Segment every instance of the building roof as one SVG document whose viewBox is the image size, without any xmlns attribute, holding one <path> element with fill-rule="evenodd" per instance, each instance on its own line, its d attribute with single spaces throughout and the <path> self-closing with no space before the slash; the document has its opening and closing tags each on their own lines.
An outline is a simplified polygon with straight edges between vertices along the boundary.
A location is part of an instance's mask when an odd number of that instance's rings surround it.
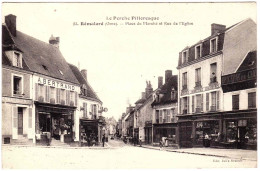
<svg viewBox="0 0 260 171">
<path fill-rule="evenodd" d="M 183 65 L 182 62 L 182 52 L 188 50 L 188 59 L 187 63 L 191 62 L 192 61 L 198 60 L 203 57 L 206 56 L 210 55 L 210 39 L 215 38 L 213 37 L 218 37 L 218 51 L 221 51 L 223 48 L 224 41 L 225 37 L 225 33 L 231 30 L 238 25 L 248 20 L 252 20 L 251 19 L 247 19 L 242 21 L 241 21 L 229 27 L 222 31 L 220 31 L 214 34 L 209 36 L 204 39 L 199 41 L 191 46 L 188 46 L 183 49 L 179 54 L 179 59 L 178 66 L 177 68 Z M 200 44 L 202 44 L 202 54 L 200 58 L 199 59 L 195 59 L 195 47 Z M 187 66 L 186 62 L 184 65 L 186 64 Z"/>
<path fill-rule="evenodd" d="M 10 32 L 7 33 L 8 28 L 4 25 L 3 26 L 3 40 L 6 44 L 9 43 L 14 43 L 17 48 L 23 52 L 22 54 L 24 62 L 28 67 L 30 71 L 34 72 L 51 77 L 77 84 L 79 84 L 79 83 L 75 77 L 66 61 L 61 53 L 59 49 L 50 44 L 37 39 L 30 36 L 19 31 L 16 31 L 16 35 L 15 37 L 10 34 Z"/>
<path fill-rule="evenodd" d="M 160 91 L 161 94 L 164 94 L 162 98 L 161 97 L 160 101 L 154 101 L 152 104 L 152 106 L 157 105 L 162 105 L 171 103 L 175 103 L 177 102 L 177 98 L 173 100 L 172 101 L 171 94 L 173 87 L 176 91 L 177 93 L 178 85 L 178 76 L 176 75 L 174 75 L 169 78 L 169 79 L 165 84 L 160 87 L 161 90 Z"/>
<path fill-rule="evenodd" d="M 246 55 L 246 56 L 244 60 L 241 64 L 237 70 L 237 72 L 239 72 L 251 69 L 257 68 L 257 52 L 258 51 L 254 50 L 250 52 Z"/>
<path fill-rule="evenodd" d="M 78 81 L 81 85 L 85 85 L 87 90 L 87 94 L 86 97 L 89 97 L 98 101 L 102 103 L 102 102 L 94 91 L 92 87 L 90 85 L 87 80 L 85 80 L 78 68 L 74 65 L 73 64 L 69 64 L 70 67 L 73 73 Z"/>
<path fill-rule="evenodd" d="M 134 103 L 137 104 L 141 104 L 145 102 L 147 100 L 142 98 L 138 100 Z"/>
</svg>

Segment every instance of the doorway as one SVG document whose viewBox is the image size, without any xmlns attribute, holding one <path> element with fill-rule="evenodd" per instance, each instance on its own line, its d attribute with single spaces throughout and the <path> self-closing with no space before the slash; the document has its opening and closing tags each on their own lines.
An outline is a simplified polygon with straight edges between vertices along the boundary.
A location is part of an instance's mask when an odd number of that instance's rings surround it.
<svg viewBox="0 0 260 171">
<path fill-rule="evenodd" d="M 23 135 L 23 108 L 22 107 L 18 107 L 18 135 Z"/>
</svg>

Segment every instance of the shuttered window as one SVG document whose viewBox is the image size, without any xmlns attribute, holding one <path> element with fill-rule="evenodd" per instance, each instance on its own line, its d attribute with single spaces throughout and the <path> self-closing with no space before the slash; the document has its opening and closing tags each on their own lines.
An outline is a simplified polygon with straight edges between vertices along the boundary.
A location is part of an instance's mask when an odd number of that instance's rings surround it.
<svg viewBox="0 0 260 171">
<path fill-rule="evenodd" d="M 28 128 L 32 128 L 32 108 L 29 108 L 29 115 L 28 120 L 29 118 L 28 123 Z"/>
<path fill-rule="evenodd" d="M 59 105 L 60 101 L 60 89 L 57 88 L 56 91 L 56 103 L 58 103 Z"/>
<path fill-rule="evenodd" d="M 162 123 L 163 117 L 162 115 L 164 114 L 162 112 L 164 111 L 160 110 L 159 113 L 159 123 Z"/>
<path fill-rule="evenodd" d="M 251 92 L 253 93 L 248 93 L 248 108 L 256 108 L 256 92 Z"/>
<path fill-rule="evenodd" d="M 46 96 L 45 94 L 46 100 L 46 102 L 49 102 L 50 97 L 49 86 L 45 86 L 46 91 L 45 89 Z"/>
<path fill-rule="evenodd" d="M 209 93 L 206 93 L 206 111 L 209 111 Z"/>
<path fill-rule="evenodd" d="M 238 110 L 239 108 L 239 95 L 232 95 L 232 109 L 234 110 Z"/>
<path fill-rule="evenodd" d="M 220 100 L 219 97 L 220 99 L 219 95 L 219 91 L 217 91 L 216 94 L 216 107 L 218 111 L 220 107 L 219 100 Z"/>
<path fill-rule="evenodd" d="M 201 94 L 201 110 L 203 113 L 203 107 L 204 109 L 203 104 L 203 94 Z"/>
<path fill-rule="evenodd" d="M 77 106 L 78 100 L 78 94 L 79 93 L 75 92 L 75 106 Z"/>
</svg>

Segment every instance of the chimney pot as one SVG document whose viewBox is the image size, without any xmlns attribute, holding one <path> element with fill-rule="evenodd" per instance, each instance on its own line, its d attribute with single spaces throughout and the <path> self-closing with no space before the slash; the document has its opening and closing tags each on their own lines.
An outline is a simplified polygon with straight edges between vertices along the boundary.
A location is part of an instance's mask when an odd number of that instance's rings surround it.
<svg viewBox="0 0 260 171">
<path fill-rule="evenodd" d="M 226 26 L 224 25 L 214 23 L 212 24 L 211 25 L 211 35 L 213 35 L 217 33 L 225 30 L 226 28 Z"/>
<path fill-rule="evenodd" d="M 60 38 L 58 37 L 54 37 L 52 34 L 49 40 L 49 43 L 56 47 L 57 48 L 59 48 Z"/>
<path fill-rule="evenodd" d="M 16 16 L 12 14 L 8 14 L 10 15 L 5 16 L 5 20 L 6 26 L 7 26 L 9 30 L 12 35 L 12 36 L 16 37 Z"/>
<path fill-rule="evenodd" d="M 88 70 L 84 69 L 80 71 L 82 72 L 81 73 L 84 79 L 87 81 L 87 71 Z"/>
<path fill-rule="evenodd" d="M 165 73 L 165 84 L 172 76 L 172 70 L 166 70 Z"/>
</svg>

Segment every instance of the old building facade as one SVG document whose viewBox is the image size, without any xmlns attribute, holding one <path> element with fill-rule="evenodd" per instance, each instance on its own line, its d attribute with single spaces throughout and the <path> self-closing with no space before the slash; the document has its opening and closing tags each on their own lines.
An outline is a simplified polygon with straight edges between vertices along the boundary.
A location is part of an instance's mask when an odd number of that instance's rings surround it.
<svg viewBox="0 0 260 171">
<path fill-rule="evenodd" d="M 256 25 L 251 19 L 247 19 L 228 28 L 224 25 L 214 24 L 211 25 L 211 36 L 193 45 L 182 50 L 179 55 L 178 74 L 179 78 L 178 91 L 179 105 L 178 103 L 179 119 L 179 143 L 181 147 L 204 146 L 204 138 L 206 134 L 210 136 L 212 146 L 225 146 L 226 141 L 223 137 L 226 128 L 223 122 L 224 112 L 226 109 L 224 106 L 226 97 L 224 97 L 221 80 L 222 76 L 226 73 L 230 72 L 231 68 L 236 68 L 236 64 L 241 63 L 243 58 L 250 51 L 256 47 Z"/>
</svg>

